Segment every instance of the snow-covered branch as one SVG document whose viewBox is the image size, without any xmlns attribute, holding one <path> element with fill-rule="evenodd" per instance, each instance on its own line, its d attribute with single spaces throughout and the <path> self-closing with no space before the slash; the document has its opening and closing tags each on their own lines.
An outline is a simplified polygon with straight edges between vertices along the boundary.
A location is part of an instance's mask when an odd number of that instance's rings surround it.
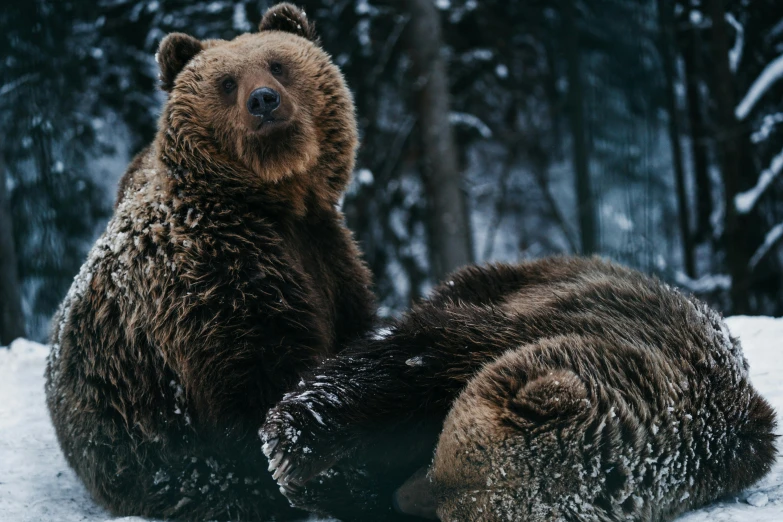
<svg viewBox="0 0 783 522">
<path fill-rule="evenodd" d="M 0 87 L 0 97 L 4 96 L 8 94 L 23 85 L 38 78 L 41 75 L 37 73 L 30 73 L 21 76 L 15 80 L 8 83 Z"/>
<path fill-rule="evenodd" d="M 757 250 L 749 261 L 749 267 L 752 271 L 767 253 L 771 251 L 774 247 L 783 237 L 783 222 L 776 225 L 766 234 L 764 242 Z"/>
<path fill-rule="evenodd" d="M 451 112 L 449 115 L 449 120 L 452 125 L 456 125 L 460 124 L 476 129 L 483 138 L 487 139 L 492 137 L 492 131 L 481 119 L 474 115 L 461 112 Z"/>
<path fill-rule="evenodd" d="M 777 125 L 783 122 L 783 112 L 778 112 L 776 113 L 764 115 L 760 127 L 751 136 L 751 141 L 753 144 L 757 144 L 768 139 Z"/>
<path fill-rule="evenodd" d="M 707 275 L 701 277 L 697 279 L 692 279 L 685 274 L 678 271 L 675 275 L 675 280 L 678 285 L 693 293 L 700 294 L 713 292 L 717 290 L 727 290 L 731 288 L 732 281 L 730 276 L 721 274 Z"/>
<path fill-rule="evenodd" d="M 744 120 L 762 96 L 769 90 L 772 85 L 783 77 L 783 54 L 768 65 L 754 82 L 745 96 L 735 110 L 735 114 L 738 120 Z"/>
<path fill-rule="evenodd" d="M 783 169 L 783 150 L 781 153 L 774 157 L 769 167 L 762 172 L 756 185 L 752 188 L 735 196 L 734 202 L 736 211 L 740 214 L 747 214 L 752 210 L 758 200 L 764 192 Z"/>
<path fill-rule="evenodd" d="M 730 68 L 733 73 L 737 71 L 743 54 L 744 42 L 744 28 L 731 13 L 726 13 L 726 20 L 736 30 L 736 38 L 735 43 L 729 53 Z"/>
</svg>

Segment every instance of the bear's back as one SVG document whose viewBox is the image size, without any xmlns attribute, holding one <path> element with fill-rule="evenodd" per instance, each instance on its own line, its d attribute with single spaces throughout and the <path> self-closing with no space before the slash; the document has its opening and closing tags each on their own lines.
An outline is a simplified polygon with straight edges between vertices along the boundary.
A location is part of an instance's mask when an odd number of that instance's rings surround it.
<svg viewBox="0 0 783 522">
<path fill-rule="evenodd" d="M 441 491 L 451 491 L 438 512 L 442 518 L 474 519 L 482 511 L 490 521 L 533 517 L 596 516 L 650 521 L 669 520 L 681 512 L 745 488 L 767 473 L 774 458 L 774 412 L 748 381 L 748 367 L 738 340 L 732 338 L 719 314 L 701 302 L 641 273 L 598 260 L 556 258 L 517 266 L 497 305 L 507 313 L 516 344 L 473 377 L 448 414 L 430 475 Z"/>
</svg>

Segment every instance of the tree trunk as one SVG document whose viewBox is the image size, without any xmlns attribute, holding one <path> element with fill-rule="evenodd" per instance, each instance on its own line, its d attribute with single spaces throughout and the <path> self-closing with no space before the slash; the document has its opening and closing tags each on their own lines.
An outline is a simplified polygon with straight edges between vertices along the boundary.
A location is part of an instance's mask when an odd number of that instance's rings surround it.
<svg viewBox="0 0 783 522">
<path fill-rule="evenodd" d="M 414 95 L 418 105 L 419 129 L 422 142 L 424 165 L 424 183 L 428 201 L 428 226 L 432 275 L 439 281 L 456 268 L 470 263 L 472 259 L 470 223 L 450 120 L 450 98 L 445 61 L 441 54 L 443 42 L 439 14 L 432 0 L 406 0 L 406 5 L 411 17 L 409 25 L 410 51 L 413 72 L 416 78 Z"/>
<path fill-rule="evenodd" d="M 577 203 L 577 211 L 580 233 L 582 254 L 591 254 L 598 251 L 598 235 L 595 205 L 592 190 L 583 101 L 583 89 L 581 73 L 578 27 L 576 21 L 576 0 L 562 0 L 563 38 L 567 63 L 568 91 L 568 110 L 573 139 L 573 162 Z"/>
<path fill-rule="evenodd" d="M 0 161 L 0 345 L 8 345 L 12 340 L 25 335 L 24 326 L 24 321 L 21 304 L 21 295 L 18 276 L 16 251 L 14 243 L 12 221 L 10 210 L 10 202 L 7 197 L 6 176 L 4 166 Z"/>
<path fill-rule="evenodd" d="M 732 279 L 731 294 L 732 314 L 744 314 L 749 312 L 749 261 L 752 254 L 749 243 L 750 239 L 743 229 L 741 217 L 737 213 L 734 203 L 735 196 L 741 189 L 741 167 L 743 158 L 742 141 L 743 133 L 739 131 L 739 126 L 734 113 L 736 102 L 734 87 L 735 79 L 731 72 L 729 62 L 729 40 L 723 0 L 707 0 L 706 5 L 708 14 L 712 21 L 712 66 L 714 73 L 713 83 L 711 90 L 715 102 L 717 130 L 716 136 L 721 165 L 724 193 L 725 214 L 724 237 L 724 245 L 729 272 Z"/>
<path fill-rule="evenodd" d="M 679 130 L 679 115 L 674 84 L 675 69 L 672 48 L 674 39 L 673 34 L 673 4 L 666 0 L 657 0 L 657 6 L 659 18 L 660 42 L 660 48 L 666 85 L 667 109 L 669 114 L 668 123 L 672 152 L 672 159 L 674 170 L 679 223 L 684 269 L 687 277 L 694 278 L 696 274 L 693 251 L 693 242 L 689 224 L 688 201 L 686 189 Z"/>
<path fill-rule="evenodd" d="M 695 184 L 696 214 L 695 238 L 699 243 L 712 237 L 712 229 L 711 216 L 713 211 L 712 186 L 709 174 L 706 127 L 702 111 L 703 103 L 700 88 L 700 76 L 702 72 L 701 62 L 702 40 L 700 34 L 701 29 L 690 25 L 687 34 L 683 35 L 684 47 L 683 57 L 685 66 L 686 84 L 689 123 L 691 138 L 691 151 Z"/>
</svg>

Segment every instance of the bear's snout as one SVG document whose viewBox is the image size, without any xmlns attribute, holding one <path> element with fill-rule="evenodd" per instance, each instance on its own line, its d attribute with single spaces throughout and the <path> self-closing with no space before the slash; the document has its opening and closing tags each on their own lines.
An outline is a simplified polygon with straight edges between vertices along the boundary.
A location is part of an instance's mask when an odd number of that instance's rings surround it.
<svg viewBox="0 0 783 522">
<path fill-rule="evenodd" d="M 260 117 L 266 120 L 271 114 L 275 110 L 280 106 L 281 97 L 279 92 L 269 87 L 263 87 L 255 90 L 250 94 L 247 103 L 247 108 L 251 116 Z"/>
</svg>

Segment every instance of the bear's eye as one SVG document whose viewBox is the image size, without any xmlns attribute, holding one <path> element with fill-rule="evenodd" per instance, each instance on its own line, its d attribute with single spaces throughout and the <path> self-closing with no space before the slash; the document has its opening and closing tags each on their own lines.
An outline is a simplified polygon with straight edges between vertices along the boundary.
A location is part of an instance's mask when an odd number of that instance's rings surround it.
<svg viewBox="0 0 783 522">
<path fill-rule="evenodd" d="M 274 75 L 278 76 L 282 74 L 283 72 L 283 67 L 280 63 L 276 62 L 273 62 L 270 66 L 270 70 Z"/>
<path fill-rule="evenodd" d="M 235 81 L 231 78 L 226 78 L 221 82 L 221 86 L 223 90 L 226 94 L 229 94 L 235 90 L 237 85 Z"/>
</svg>

